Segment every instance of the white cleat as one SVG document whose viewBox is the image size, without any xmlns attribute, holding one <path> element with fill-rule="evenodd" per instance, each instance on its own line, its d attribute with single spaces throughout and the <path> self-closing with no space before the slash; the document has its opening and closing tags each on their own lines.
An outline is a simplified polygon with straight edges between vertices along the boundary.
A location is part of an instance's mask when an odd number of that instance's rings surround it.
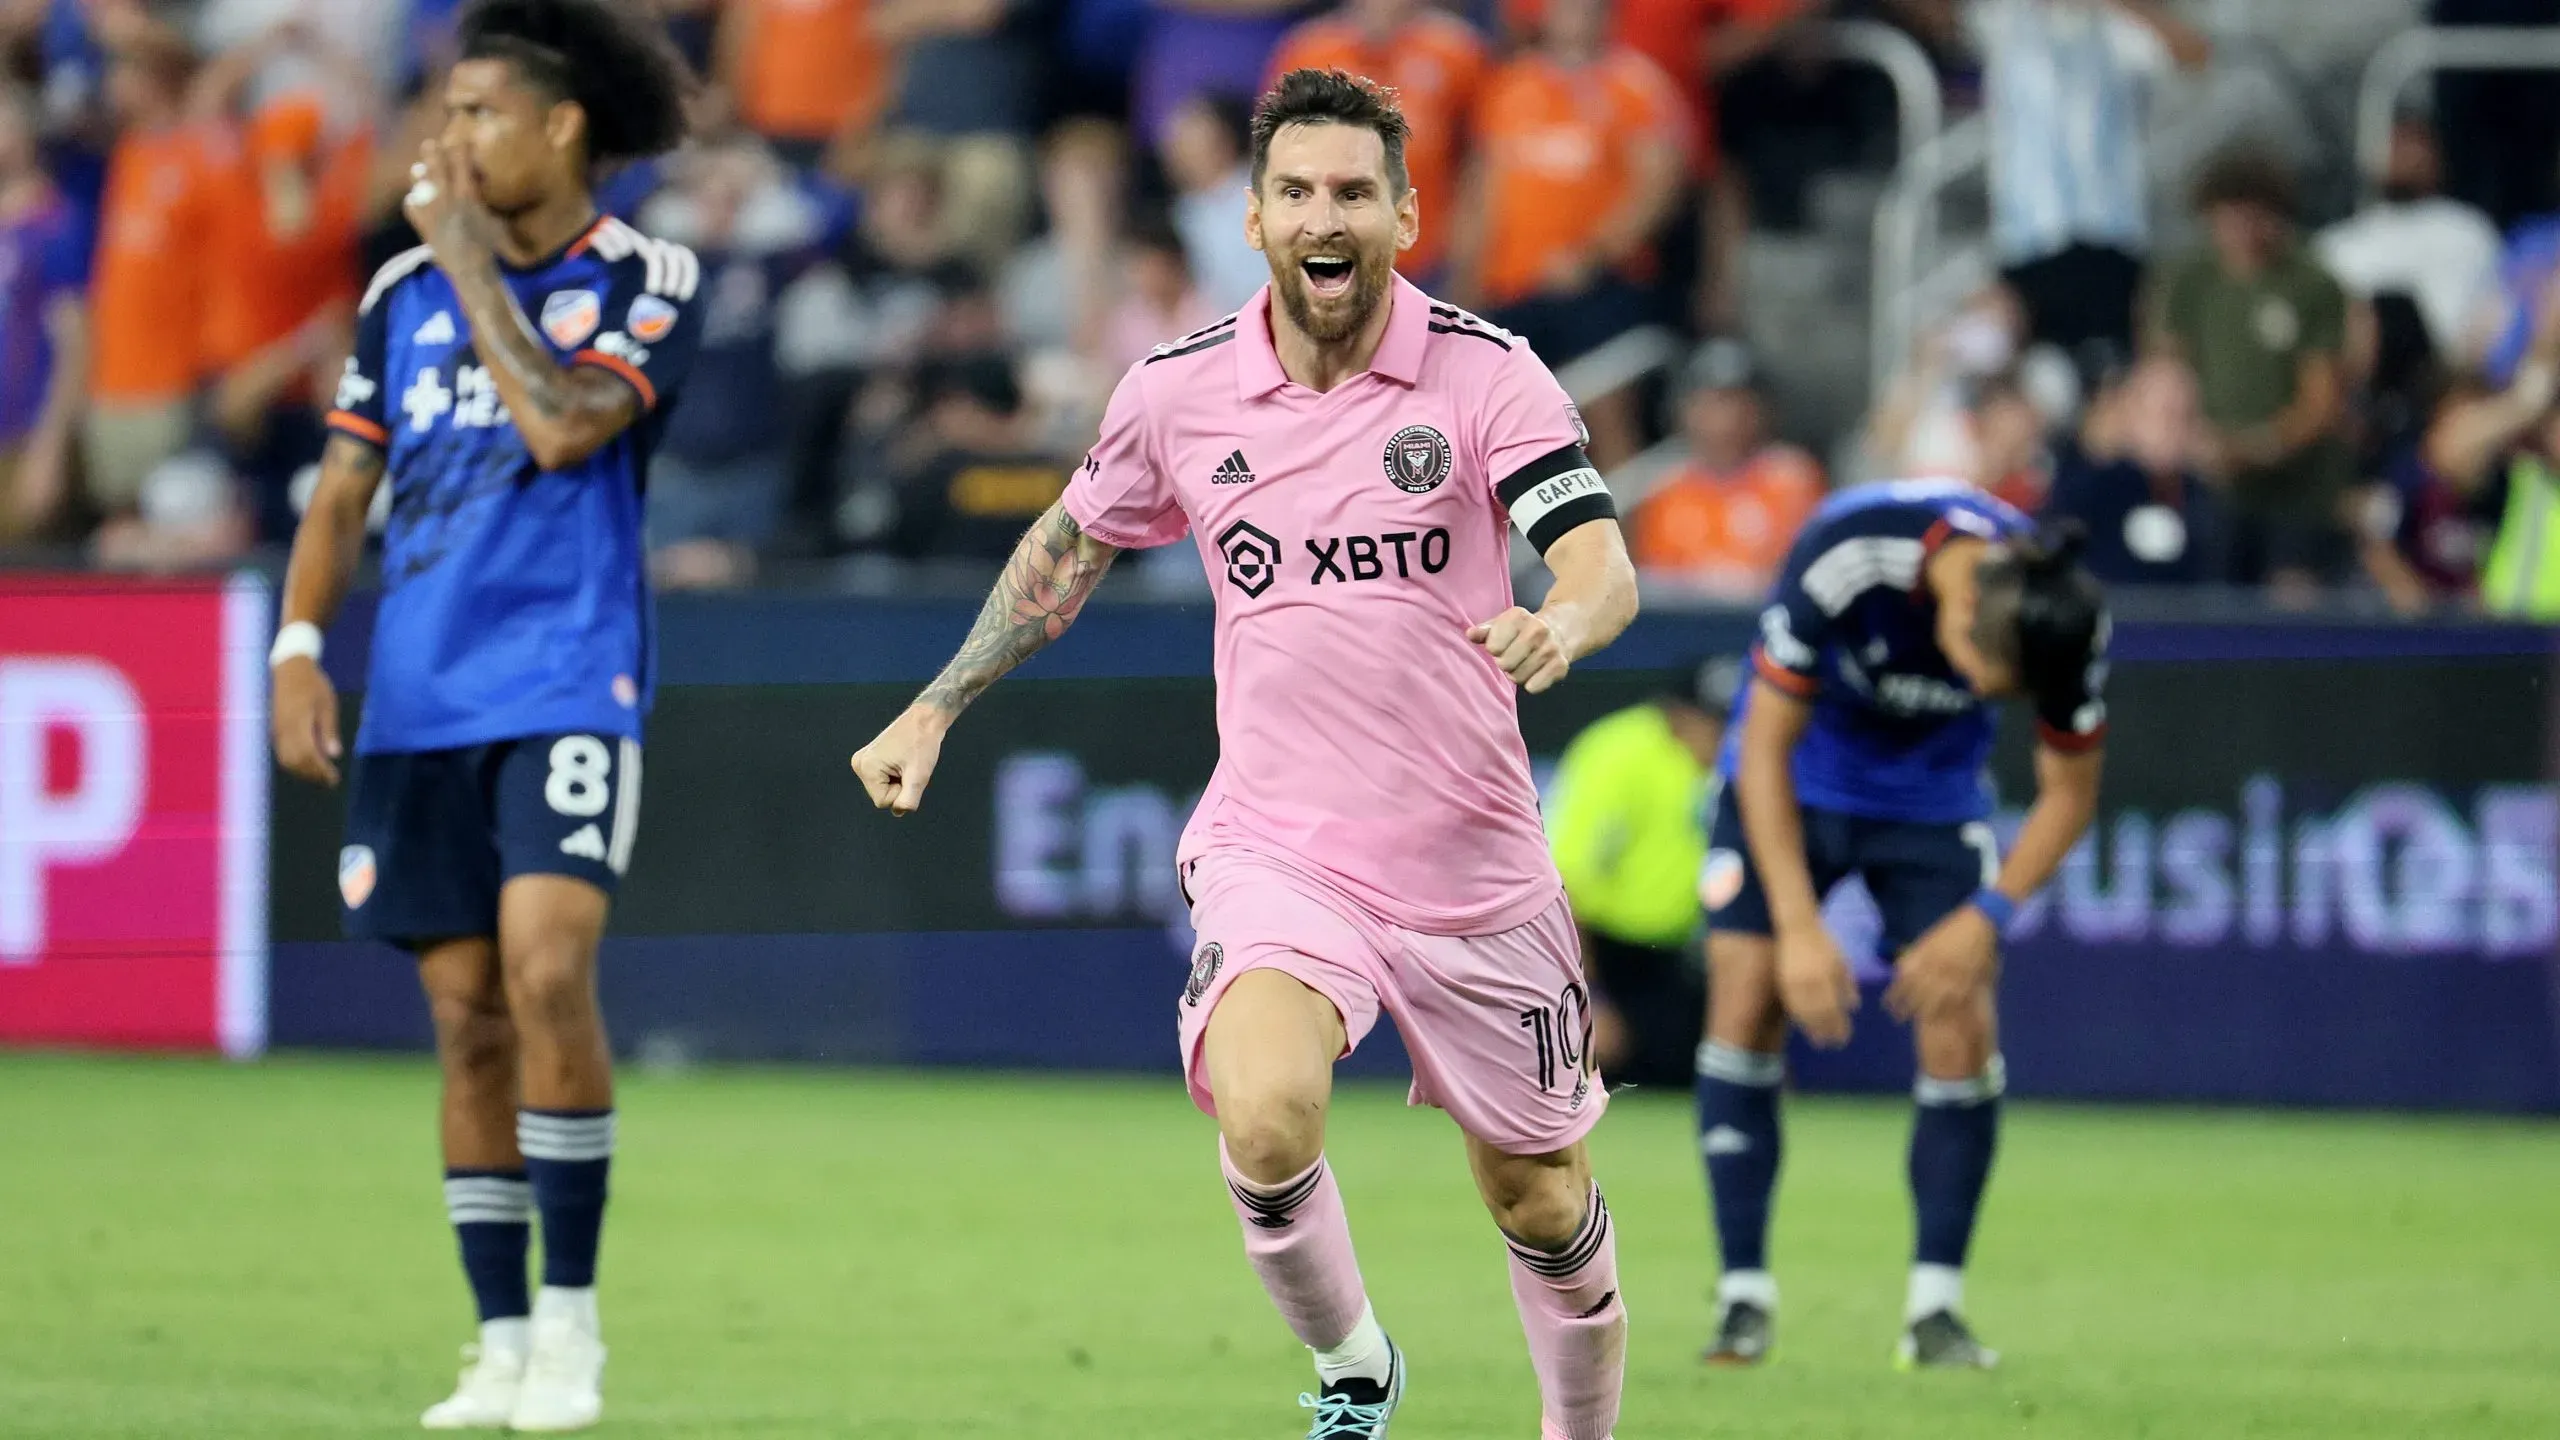
<svg viewBox="0 0 2560 1440">
<path fill-rule="evenodd" d="M 510 1424 L 517 1407 L 527 1364 L 524 1352 L 467 1345 L 462 1351 L 466 1362 L 453 1395 L 422 1413 L 421 1426 L 429 1430 L 502 1429 Z"/>
<path fill-rule="evenodd" d="M 600 1384 L 607 1351 L 590 1319 L 565 1311 L 549 1311 L 538 1302 L 532 1329 L 531 1355 L 525 1366 L 522 1385 L 508 1424 L 518 1432 L 555 1433 L 582 1430 L 597 1424 L 602 1410 Z"/>
</svg>

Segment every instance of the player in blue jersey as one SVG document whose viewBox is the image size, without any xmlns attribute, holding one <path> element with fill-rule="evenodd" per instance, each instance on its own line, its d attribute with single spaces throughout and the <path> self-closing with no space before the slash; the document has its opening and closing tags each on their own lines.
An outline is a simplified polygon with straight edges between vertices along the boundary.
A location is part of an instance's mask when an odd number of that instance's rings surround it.
<svg viewBox="0 0 2560 1440">
<path fill-rule="evenodd" d="M 1701 883 L 1709 909 L 1710 1007 L 1697 1068 L 1698 1128 L 1725 1262 L 1710 1364 L 1756 1363 L 1773 1342 L 1777 1291 L 1767 1261 L 1767 1230 L 1780 1157 L 1778 1098 L 1789 1021 L 1822 1047 L 1846 1043 L 1859 996 L 1853 974 L 1822 922 L 1822 896 L 1852 874 L 1874 895 L 1895 974 L 1885 1005 L 1915 1028 L 1917 1112 L 1908 1157 L 1918 1234 L 1897 1361 L 1908 1366 L 1987 1367 L 1996 1361 L 1962 1320 L 1962 1269 L 1994 1153 L 2002 1082 L 1994 1001 L 2000 935 L 2022 903 L 2049 880 L 2094 817 L 2101 776 L 2108 621 L 2097 584 L 2075 560 L 2071 538 L 2040 537 L 2021 513 L 1965 484 L 1910 482 L 1852 489 L 1819 508 L 1793 547 L 1761 624 L 1755 677 L 1719 764 L 1726 782 Z M 2023 696 L 2038 718 L 2037 795 L 2005 860 L 1997 851 L 1986 765 L 1995 733 L 1990 701 Z"/>
<path fill-rule="evenodd" d="M 405 209 L 425 244 L 386 265 L 362 301 L 357 345 L 338 390 L 319 486 L 295 541 L 273 657 L 275 749 L 286 770 L 335 785 L 341 756 L 337 698 L 316 661 L 363 547 L 367 507 L 386 475 L 392 490 L 382 583 L 338 877 L 348 932 L 415 952 L 443 1067 L 442 1137 L 447 1207 L 483 1325 L 455 1394 L 423 1415 L 428 1429 L 580 1430 L 598 1419 L 603 1358 L 593 1287 L 614 1131 L 611 1061 L 596 999 L 595 954 L 637 831 L 641 730 L 655 671 L 640 525 L 649 454 L 698 343 L 696 258 L 598 214 L 591 187 L 599 167 L 666 151 L 681 141 L 688 74 L 647 8 L 604 0 L 480 0 L 462 17 L 441 135 L 424 146 Z M 544 1255 L 540 1296 L 527 1295 L 530 1220 L 540 1213 Z"/>
</svg>

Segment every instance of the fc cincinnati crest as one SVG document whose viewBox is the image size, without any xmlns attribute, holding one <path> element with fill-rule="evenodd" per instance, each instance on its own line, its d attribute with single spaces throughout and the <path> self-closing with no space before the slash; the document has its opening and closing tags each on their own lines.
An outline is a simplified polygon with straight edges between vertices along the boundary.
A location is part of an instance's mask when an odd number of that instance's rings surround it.
<svg viewBox="0 0 2560 1440">
<path fill-rule="evenodd" d="M 602 316 L 601 297 L 592 290 L 555 292 L 545 300 L 541 318 L 542 329 L 555 345 L 565 349 L 579 345 L 595 333 Z"/>
<path fill-rule="evenodd" d="M 674 305 L 654 295 L 643 295 L 634 300 L 628 312 L 627 328 L 634 337 L 645 344 L 657 344 L 673 332 L 680 314 Z"/>
<path fill-rule="evenodd" d="M 1446 437 L 1433 426 L 1418 424 L 1405 427 L 1394 434 L 1385 447 L 1383 462 L 1386 475 L 1399 489 L 1414 494 L 1428 493 L 1446 481 L 1452 466 L 1452 450 Z"/>
<path fill-rule="evenodd" d="M 346 908 L 360 909 L 370 897 L 375 887 L 377 876 L 376 858 L 372 848 L 362 845 L 349 845 L 342 849 L 338 869 L 339 888 Z"/>
<path fill-rule="evenodd" d="M 1220 943 L 1212 941 L 1201 946 L 1194 958 L 1184 993 L 1184 1004 L 1189 1007 L 1195 1007 L 1215 979 L 1223 963 L 1223 949 Z"/>
</svg>

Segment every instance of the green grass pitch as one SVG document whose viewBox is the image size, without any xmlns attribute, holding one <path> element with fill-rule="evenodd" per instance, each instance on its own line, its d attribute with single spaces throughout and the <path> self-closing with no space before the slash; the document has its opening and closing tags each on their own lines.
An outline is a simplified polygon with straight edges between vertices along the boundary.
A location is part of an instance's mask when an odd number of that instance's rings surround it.
<svg viewBox="0 0 2560 1440">
<path fill-rule="evenodd" d="M 1775 1253 L 1787 1300 L 1778 1361 L 1750 1374 L 1700 1370 L 1711 1247 L 1683 1099 L 1625 1096 L 1597 1140 L 1635 1329 L 1622 1440 L 1704 1437 L 2542 1437 L 2560 1436 L 2560 1130 L 2543 1123 L 2014 1107 L 1974 1269 L 1972 1311 L 2008 1360 L 1998 1374 L 1902 1376 L 1888 1370 L 1909 1227 L 1900 1174 L 1906 1107 L 1880 1102 L 1795 1102 Z M 1171 1081 L 716 1071 L 628 1078 L 605 1259 L 609 1435 L 684 1437 L 1004 1437 L 1008 1440 L 1279 1440 L 1300 1435 L 1307 1365 L 1252 1283 L 1215 1170 L 1211 1133 Z M 429 1068 L 420 1061 L 286 1058 L 255 1066 L 18 1055 L 0 1064 L 0 1434 L 12 1437 L 392 1437 L 444 1391 L 470 1320 L 440 1211 Z M 1472 1198 L 1450 1123 L 1365 1086 L 1341 1095 L 1331 1142 L 1376 1302 L 1414 1365 L 1395 1440 L 1531 1440 L 1538 1426 L 1499 1245 Z"/>
</svg>

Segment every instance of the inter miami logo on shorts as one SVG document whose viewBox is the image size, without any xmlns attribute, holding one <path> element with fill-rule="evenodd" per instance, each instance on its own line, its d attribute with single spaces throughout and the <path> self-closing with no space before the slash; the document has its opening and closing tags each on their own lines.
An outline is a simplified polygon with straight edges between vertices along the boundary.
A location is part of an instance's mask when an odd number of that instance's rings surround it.
<svg viewBox="0 0 2560 1440">
<path fill-rule="evenodd" d="M 1400 489 L 1408 493 L 1423 494 L 1434 490 L 1446 480 L 1452 467 L 1452 450 L 1446 437 L 1433 426 L 1418 424 L 1405 427 L 1394 434 L 1385 447 L 1383 463 L 1387 477 Z"/>
<path fill-rule="evenodd" d="M 1194 1008 L 1215 979 L 1223 963 L 1223 949 L 1220 943 L 1212 941 L 1201 946 L 1194 958 L 1184 993 L 1184 1005 Z"/>
<path fill-rule="evenodd" d="M 1228 582 L 1250 597 L 1257 597 L 1266 591 L 1274 581 L 1280 557 L 1280 544 L 1275 538 L 1246 520 L 1239 519 L 1218 535 L 1217 544 L 1226 562 Z"/>
</svg>

